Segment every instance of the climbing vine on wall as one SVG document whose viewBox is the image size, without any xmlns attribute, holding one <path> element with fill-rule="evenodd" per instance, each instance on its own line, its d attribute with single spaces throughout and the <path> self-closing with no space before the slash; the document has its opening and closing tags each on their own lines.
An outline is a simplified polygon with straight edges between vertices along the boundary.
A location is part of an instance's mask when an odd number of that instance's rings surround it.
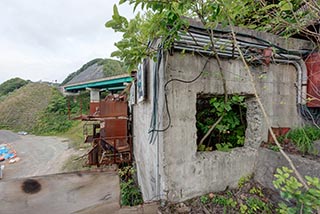
<svg viewBox="0 0 320 214">
<path fill-rule="evenodd" d="M 216 96 L 212 97 L 203 95 L 198 95 L 197 104 L 197 113 L 196 117 L 197 119 L 196 127 L 197 125 L 198 147 L 198 151 L 211 151 L 213 150 L 228 151 L 232 148 L 236 147 L 243 146 L 245 137 L 246 121 L 246 111 L 245 98 L 244 96 L 236 95 L 229 96 L 229 98 L 226 104 L 223 96 Z M 202 143 L 200 141 L 210 128 L 220 116 L 223 116 L 219 124 L 217 124 L 213 130 L 208 138 Z"/>
</svg>

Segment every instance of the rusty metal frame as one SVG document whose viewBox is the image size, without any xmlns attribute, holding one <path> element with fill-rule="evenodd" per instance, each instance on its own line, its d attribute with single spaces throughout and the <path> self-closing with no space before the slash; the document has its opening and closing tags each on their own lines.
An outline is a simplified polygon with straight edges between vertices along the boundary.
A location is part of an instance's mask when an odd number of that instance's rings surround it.
<svg viewBox="0 0 320 214">
<path fill-rule="evenodd" d="M 99 105 L 96 103 L 90 103 L 90 108 L 91 110 L 89 115 L 82 115 L 76 118 L 85 121 L 96 121 L 100 123 L 99 127 L 97 123 L 89 124 L 85 124 L 84 127 L 92 124 L 92 131 L 91 135 L 86 134 L 85 143 L 91 143 L 92 147 L 88 154 L 88 165 L 97 165 L 98 167 L 101 165 L 128 163 L 132 161 L 132 151 L 133 153 L 132 137 L 129 131 L 128 126 L 130 125 L 130 121 L 128 111 L 128 103 L 125 95 L 110 95 L 100 102 Z M 99 133 L 95 133 L 97 128 L 100 129 Z M 96 108 L 95 112 L 91 111 Z"/>
</svg>

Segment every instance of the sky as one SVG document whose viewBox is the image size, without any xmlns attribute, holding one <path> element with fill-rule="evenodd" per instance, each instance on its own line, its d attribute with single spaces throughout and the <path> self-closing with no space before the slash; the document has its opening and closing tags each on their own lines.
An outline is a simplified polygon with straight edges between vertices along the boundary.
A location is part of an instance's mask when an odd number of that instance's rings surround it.
<svg viewBox="0 0 320 214">
<path fill-rule="evenodd" d="M 113 5 L 118 3 L 119 0 L 9 0 L 0 0 L 0 84 L 9 79 L 16 77 L 33 81 L 56 81 L 61 82 L 71 73 L 77 70 L 85 63 L 95 58 L 109 58 L 111 53 L 117 49 L 113 44 L 121 39 L 121 34 L 115 32 L 111 29 L 105 28 L 104 24 L 112 18 Z M 121 15 L 129 18 L 133 17 L 132 7 L 128 5 L 121 5 L 118 7 Z"/>
</svg>

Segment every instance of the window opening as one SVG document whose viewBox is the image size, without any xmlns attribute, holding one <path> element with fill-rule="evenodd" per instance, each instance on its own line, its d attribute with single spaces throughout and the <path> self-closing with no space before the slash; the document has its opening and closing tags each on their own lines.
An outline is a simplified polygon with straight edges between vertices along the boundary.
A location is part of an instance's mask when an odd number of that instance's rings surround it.
<svg viewBox="0 0 320 214">
<path fill-rule="evenodd" d="M 196 107 L 197 113 L 196 112 L 197 142 L 197 151 L 211 151 L 215 150 L 224 151 L 230 151 L 230 149 L 237 147 L 241 147 L 244 145 L 245 137 L 245 131 L 247 127 L 245 97 L 238 95 L 229 95 L 227 103 L 224 103 L 224 96 L 217 96 L 210 94 L 198 94 L 197 97 Z M 212 131 L 210 135 L 200 144 L 201 140 L 206 134 L 210 129 L 215 122 L 219 119 L 222 114 L 224 116 L 219 123 L 215 127 Z"/>
</svg>

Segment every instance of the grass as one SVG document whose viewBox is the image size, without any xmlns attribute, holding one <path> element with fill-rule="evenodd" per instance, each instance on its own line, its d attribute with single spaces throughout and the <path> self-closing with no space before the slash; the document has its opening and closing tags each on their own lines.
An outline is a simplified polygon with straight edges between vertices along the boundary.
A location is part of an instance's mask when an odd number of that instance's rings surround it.
<svg viewBox="0 0 320 214">
<path fill-rule="evenodd" d="M 72 127 L 67 131 L 58 135 L 61 137 L 67 138 L 70 140 L 69 147 L 73 148 L 77 150 L 80 149 L 87 148 L 91 145 L 85 144 L 84 143 L 83 128 L 84 122 L 80 121 L 74 121 L 74 123 Z"/>
<path fill-rule="evenodd" d="M 79 155 L 71 155 L 65 162 L 63 165 L 62 169 L 64 172 L 81 171 L 90 169 L 90 166 L 86 166 L 86 157 L 82 158 L 79 157 Z"/>
<path fill-rule="evenodd" d="M 286 138 L 292 140 L 292 141 L 298 148 L 302 153 L 307 154 L 307 153 L 312 154 L 317 154 L 318 152 L 314 147 L 314 141 L 320 139 L 320 129 L 314 126 L 306 126 L 297 128 L 291 130 L 287 133 Z"/>
<path fill-rule="evenodd" d="M 52 87 L 46 84 L 42 83 L 30 83 L 26 85 L 11 93 L 3 99 L 0 103 L 0 124 L 3 126 L 15 131 L 26 131 L 30 132 L 33 128 L 37 121 L 39 115 L 47 106 L 52 96 Z"/>
<path fill-rule="evenodd" d="M 61 137 L 68 138 L 70 141 L 68 146 L 76 150 L 84 149 L 87 150 L 92 146 L 88 144 L 84 144 L 83 127 L 84 122 L 80 121 L 74 121 L 74 123 L 72 127 L 67 131 L 66 132 L 59 135 Z M 67 159 L 62 168 L 62 170 L 66 172 L 73 171 L 78 171 L 90 169 L 90 167 L 84 165 L 87 159 L 87 156 L 80 158 L 82 154 L 78 154 L 72 155 Z"/>
</svg>

